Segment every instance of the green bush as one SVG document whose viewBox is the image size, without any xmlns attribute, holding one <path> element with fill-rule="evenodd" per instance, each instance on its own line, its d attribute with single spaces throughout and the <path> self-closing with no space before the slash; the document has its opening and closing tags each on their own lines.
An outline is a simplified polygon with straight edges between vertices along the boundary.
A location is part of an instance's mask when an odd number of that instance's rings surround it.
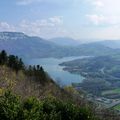
<svg viewBox="0 0 120 120">
<path fill-rule="evenodd" d="M 20 120 L 43 120 L 44 116 L 43 115 L 42 102 L 41 102 L 35 98 L 34 97 L 30 97 L 30 98 L 24 101 L 22 105 L 22 108 L 20 114 L 21 112 L 20 118 L 21 116 Z"/>
<path fill-rule="evenodd" d="M 5 92 L 4 96 L 1 96 L 0 99 L 0 120 L 13 120 L 17 119 L 19 111 L 21 107 L 20 98 L 17 96 L 13 94 L 9 91 Z"/>
<path fill-rule="evenodd" d="M 20 97 L 17 96 L 13 94 L 9 91 L 7 91 L 2 97 L 1 95 L 0 104 L 0 120 L 96 120 L 94 116 L 90 111 L 90 110 L 86 108 L 82 108 L 73 104 L 69 102 L 65 102 L 65 103 L 60 100 L 57 99 L 52 97 L 46 98 L 43 100 L 38 100 L 37 98 L 31 97 L 23 101 L 21 101 Z"/>
<path fill-rule="evenodd" d="M 95 118 L 93 114 L 92 114 L 88 108 L 82 108 L 75 105 L 71 103 L 67 102 L 65 102 L 65 103 L 61 101 L 54 98 L 50 98 L 43 101 L 43 113 L 46 113 L 48 116 L 49 117 L 45 120 L 53 120 L 55 119 L 53 118 L 57 116 L 57 119 L 54 120 L 57 120 L 95 120 Z"/>
</svg>

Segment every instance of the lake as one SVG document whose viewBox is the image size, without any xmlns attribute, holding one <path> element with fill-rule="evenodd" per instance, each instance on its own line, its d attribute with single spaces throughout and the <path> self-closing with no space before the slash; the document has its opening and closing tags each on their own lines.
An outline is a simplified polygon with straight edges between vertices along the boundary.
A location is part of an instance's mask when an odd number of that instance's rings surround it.
<svg viewBox="0 0 120 120">
<path fill-rule="evenodd" d="M 78 57 L 67 57 L 56 59 L 58 58 L 41 58 L 37 59 L 25 60 L 25 63 L 28 65 L 38 65 L 38 64 L 42 66 L 44 69 L 53 79 L 54 80 L 62 86 L 72 85 L 70 84 L 74 83 L 79 83 L 83 81 L 84 77 L 80 76 L 82 75 L 73 74 L 63 70 L 63 66 L 59 66 L 60 63 L 73 60 L 77 59 L 81 59 L 86 57 L 88 56 L 82 56 Z"/>
</svg>

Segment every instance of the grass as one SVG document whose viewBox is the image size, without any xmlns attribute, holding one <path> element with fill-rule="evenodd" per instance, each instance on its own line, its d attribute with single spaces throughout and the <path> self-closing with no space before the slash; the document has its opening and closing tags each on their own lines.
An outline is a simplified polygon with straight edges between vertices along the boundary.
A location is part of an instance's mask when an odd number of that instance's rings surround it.
<svg viewBox="0 0 120 120">
<path fill-rule="evenodd" d="M 116 110 L 120 110 L 120 103 L 119 105 L 117 105 L 113 108 Z"/>
<path fill-rule="evenodd" d="M 120 94 L 120 88 L 116 88 L 118 89 L 109 90 L 102 92 L 102 95 L 106 95 L 113 94 Z"/>
</svg>

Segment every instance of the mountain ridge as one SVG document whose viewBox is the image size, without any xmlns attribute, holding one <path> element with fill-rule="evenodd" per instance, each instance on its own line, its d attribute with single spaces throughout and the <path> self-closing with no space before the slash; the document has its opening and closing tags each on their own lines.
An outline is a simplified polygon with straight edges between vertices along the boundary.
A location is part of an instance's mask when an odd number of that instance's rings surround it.
<svg viewBox="0 0 120 120">
<path fill-rule="evenodd" d="M 54 38 L 48 40 L 58 45 L 65 46 L 77 46 L 81 44 L 81 42 L 72 38 L 68 37 L 58 37 Z"/>
<path fill-rule="evenodd" d="M 96 56 L 110 54 L 114 54 L 115 52 L 115 50 L 107 46 L 97 43 L 91 43 L 83 44 L 75 46 L 61 46 L 56 44 L 52 42 L 36 36 L 29 36 L 23 33 L 17 32 L 0 32 L 0 50 L 6 50 L 9 54 L 13 54 L 17 55 L 21 57 L 32 58 L 39 58 L 56 57 L 54 58 L 62 57 L 79 56 Z M 120 50 L 116 51 L 119 52 L 120 52 Z"/>
</svg>

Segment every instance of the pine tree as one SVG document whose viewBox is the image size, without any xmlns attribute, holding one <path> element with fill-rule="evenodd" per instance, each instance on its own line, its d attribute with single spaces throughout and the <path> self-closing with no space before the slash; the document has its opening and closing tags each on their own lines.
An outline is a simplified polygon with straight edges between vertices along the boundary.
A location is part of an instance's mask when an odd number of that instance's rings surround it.
<svg viewBox="0 0 120 120">
<path fill-rule="evenodd" d="M 0 52 L 0 64 L 4 65 L 5 64 L 7 63 L 7 54 L 5 50 L 2 50 L 1 54 Z"/>
</svg>

